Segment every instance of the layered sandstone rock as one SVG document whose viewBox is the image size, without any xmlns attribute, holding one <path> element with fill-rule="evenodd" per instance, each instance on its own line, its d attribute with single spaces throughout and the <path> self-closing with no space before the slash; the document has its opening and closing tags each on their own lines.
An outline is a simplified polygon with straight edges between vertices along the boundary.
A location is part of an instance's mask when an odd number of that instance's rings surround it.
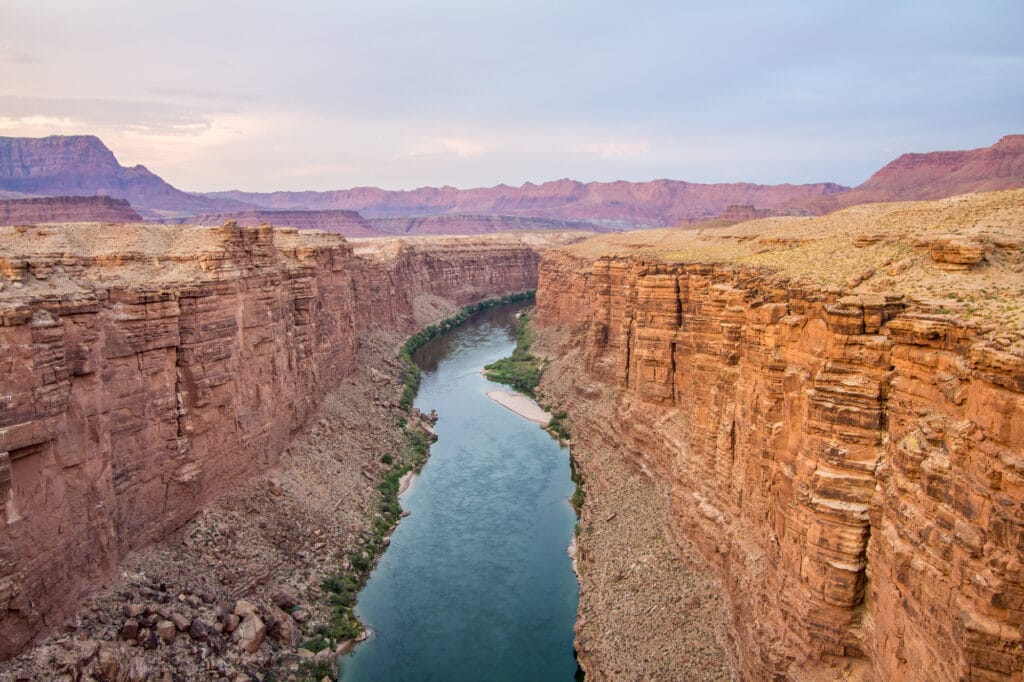
<svg viewBox="0 0 1024 682">
<path fill-rule="evenodd" d="M 545 254 L 541 262 L 537 320 L 544 338 L 567 359 L 553 361 L 555 375 L 575 377 L 568 385 L 548 384 L 549 395 L 568 406 L 578 440 L 573 452 L 588 475 L 588 454 L 602 440 L 665 490 L 672 504 L 666 531 L 692 544 L 698 560 L 717 574 L 728 606 L 733 654 L 742 677 L 812 679 L 858 674 L 877 679 L 1019 679 L 1024 666 L 1024 360 L 1022 326 L 1015 312 L 1004 312 L 1001 325 L 988 322 L 1006 303 L 989 289 L 995 281 L 1019 293 L 1024 277 L 1014 238 L 1024 217 L 1024 192 L 1011 192 L 929 204 L 859 207 L 830 218 L 761 221 L 699 236 L 681 231 L 601 238 Z M 586 631 L 591 651 L 581 650 L 581 663 L 599 679 L 611 678 L 604 664 L 615 657 L 616 638 Z M 580 537 L 585 587 L 602 576 L 602 565 L 587 565 L 587 513 Z M 943 236 L 951 228 L 988 255 L 984 263 Z M 840 284 L 864 269 L 879 271 L 848 287 Z M 971 270 L 948 271 L 946 265 L 973 259 Z M 935 241 L 946 244 L 933 262 Z"/>
<path fill-rule="evenodd" d="M 771 217 L 805 215 L 810 215 L 810 212 L 804 209 L 794 208 L 761 208 L 749 204 L 745 205 L 729 205 L 716 219 L 731 222 L 740 222 Z"/>
<path fill-rule="evenodd" d="M 142 217 L 134 211 L 126 200 L 102 196 L 60 196 L 35 198 L 0 200 L 0 225 L 26 225 L 44 223 L 75 222 L 108 222 L 117 223 L 141 221 Z"/>
<path fill-rule="evenodd" d="M 360 337 L 378 326 L 408 332 L 442 300 L 448 306 L 535 287 L 538 239 L 457 239 L 424 244 L 397 241 L 360 245 L 361 256 L 341 236 L 268 227 L 248 228 L 230 224 L 220 228 L 76 225 L 0 229 L 0 524 L 0 658 L 10 656 L 39 634 L 60 623 L 90 587 L 111 577 L 126 553 L 158 540 L 196 515 L 207 503 L 276 463 L 291 438 L 315 412 L 323 396 L 353 371 Z"/>
</svg>

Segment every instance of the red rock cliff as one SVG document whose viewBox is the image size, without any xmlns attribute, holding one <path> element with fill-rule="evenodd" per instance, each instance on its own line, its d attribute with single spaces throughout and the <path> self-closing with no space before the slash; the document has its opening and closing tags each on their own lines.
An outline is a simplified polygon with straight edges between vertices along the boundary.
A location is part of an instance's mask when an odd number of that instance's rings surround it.
<svg viewBox="0 0 1024 682">
<path fill-rule="evenodd" d="M 825 196 L 795 198 L 786 205 L 821 214 L 857 204 L 875 202 L 937 199 L 962 194 L 1024 187 L 1024 135 L 1006 135 L 992 146 L 977 149 L 904 154 L 881 168 L 866 181 L 852 190 Z"/>
<path fill-rule="evenodd" d="M 570 408 L 576 455 L 587 473 L 587 452 L 597 443 L 609 443 L 669 491 L 672 506 L 667 531 L 689 541 L 718 578 L 730 609 L 733 655 L 744 679 L 813 678 L 838 661 L 867 665 L 877 680 L 1021 679 L 1024 657 L 1024 358 L 1011 325 L 977 325 L 942 310 L 929 313 L 921 297 L 885 291 L 895 280 L 830 287 L 753 262 L 766 256 L 764 246 L 720 257 L 724 243 L 795 224 L 806 242 L 835 238 L 835 267 L 843 267 L 843 254 L 883 248 L 851 232 L 847 214 L 828 224 L 803 221 L 768 223 L 722 237 L 712 249 L 682 242 L 658 255 L 643 246 L 594 241 L 590 247 L 548 251 L 541 260 L 536 320 L 543 334 L 557 333 L 564 363 L 575 363 L 577 376 L 569 390 L 548 387 Z M 1007 278 L 1020 268 L 1019 242 L 978 226 L 1019 224 L 1023 204 L 1018 191 L 997 215 L 990 205 L 931 204 L 910 226 L 975 224 L 977 274 L 1004 266 Z M 889 273 L 913 268 L 912 278 L 929 283 L 955 281 L 939 242 L 920 237 L 916 248 L 890 233 Z M 888 225 L 908 211 L 893 204 L 872 214 L 851 214 L 860 228 Z M 800 238 L 792 234 L 781 243 L 787 252 L 797 252 Z M 972 285 L 962 276 L 963 296 Z M 579 552 L 588 550 L 584 531 Z"/>
<path fill-rule="evenodd" d="M 76 222 L 126 222 L 141 221 L 142 217 L 134 211 L 126 200 L 102 196 L 60 196 L 23 199 L 0 200 L 0 225 L 25 225 L 43 223 Z"/>
<path fill-rule="evenodd" d="M 8 657 L 71 611 L 88 588 L 109 578 L 126 552 L 164 537 L 234 485 L 275 464 L 289 439 L 317 409 L 319 399 L 352 371 L 360 335 L 375 327 L 412 330 L 419 302 L 426 297 L 457 304 L 535 287 L 538 253 L 531 244 L 518 240 L 456 240 L 364 246 L 360 257 L 341 236 L 229 225 L 221 228 L 85 225 L 0 229 L 0 563 L 0 658 Z"/>
</svg>

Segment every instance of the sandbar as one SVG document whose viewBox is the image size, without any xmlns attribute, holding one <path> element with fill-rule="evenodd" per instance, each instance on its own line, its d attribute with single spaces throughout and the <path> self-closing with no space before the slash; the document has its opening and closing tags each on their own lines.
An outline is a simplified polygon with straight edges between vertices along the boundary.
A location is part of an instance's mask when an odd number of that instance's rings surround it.
<svg viewBox="0 0 1024 682">
<path fill-rule="evenodd" d="M 515 392 L 496 390 L 487 392 L 487 396 L 504 407 L 531 421 L 545 426 L 549 423 L 551 415 L 540 407 L 535 401 L 524 395 Z"/>
</svg>

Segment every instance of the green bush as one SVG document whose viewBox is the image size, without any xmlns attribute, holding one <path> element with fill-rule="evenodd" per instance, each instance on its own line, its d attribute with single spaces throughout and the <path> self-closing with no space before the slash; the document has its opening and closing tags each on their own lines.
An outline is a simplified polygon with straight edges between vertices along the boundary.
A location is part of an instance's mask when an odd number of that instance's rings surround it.
<svg viewBox="0 0 1024 682">
<path fill-rule="evenodd" d="M 536 389 L 539 384 L 542 372 L 542 360 L 528 353 L 533 341 L 533 336 L 529 326 L 529 315 L 521 314 L 517 322 L 517 343 L 510 357 L 501 359 L 485 366 L 485 375 L 489 380 L 508 385 L 518 391 L 534 398 Z"/>
</svg>

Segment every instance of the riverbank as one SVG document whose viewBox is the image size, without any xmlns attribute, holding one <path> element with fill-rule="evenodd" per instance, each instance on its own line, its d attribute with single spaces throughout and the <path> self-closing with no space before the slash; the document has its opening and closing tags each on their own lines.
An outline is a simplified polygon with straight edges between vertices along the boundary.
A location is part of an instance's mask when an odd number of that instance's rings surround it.
<svg viewBox="0 0 1024 682">
<path fill-rule="evenodd" d="M 558 359 L 548 363 L 540 386 L 546 398 L 568 410 L 573 423 L 573 461 L 585 484 L 585 501 L 581 499 L 575 563 L 581 589 L 576 634 L 577 657 L 589 681 L 629 679 L 683 679 L 701 681 L 735 680 L 727 647 L 727 612 L 717 583 L 707 569 L 681 560 L 679 548 L 686 554 L 683 540 L 668 538 L 663 531 L 665 516 L 671 513 L 667 494 L 646 471 L 627 466 L 615 435 L 607 429 L 613 401 L 601 398 L 600 388 L 580 385 L 581 372 L 579 353 L 565 345 L 548 330 L 540 334 L 534 350 L 540 355 Z M 589 400 L 578 401 L 576 390 L 588 390 Z"/>
<path fill-rule="evenodd" d="M 551 421 L 551 414 L 541 407 L 537 402 L 522 394 L 509 391 L 487 391 L 486 396 L 498 404 L 530 421 L 534 422 L 546 427 Z"/>
</svg>

